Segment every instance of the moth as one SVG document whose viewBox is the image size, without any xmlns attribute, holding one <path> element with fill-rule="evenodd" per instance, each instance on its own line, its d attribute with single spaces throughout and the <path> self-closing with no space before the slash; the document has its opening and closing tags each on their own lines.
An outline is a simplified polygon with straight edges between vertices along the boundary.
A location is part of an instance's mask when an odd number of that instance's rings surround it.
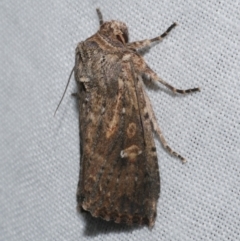
<svg viewBox="0 0 240 241">
<path fill-rule="evenodd" d="M 78 208 L 90 212 L 93 217 L 100 217 L 105 220 L 112 220 L 119 223 L 135 224 L 153 226 L 156 218 L 156 212 L 160 189 L 160 182 L 158 162 L 154 140 L 153 132 L 156 132 L 164 148 L 170 153 L 184 161 L 183 157 L 171 149 L 167 143 L 159 127 L 149 99 L 144 87 L 143 78 L 161 83 L 175 93 L 184 94 L 199 91 L 199 88 L 183 90 L 177 89 L 161 79 L 146 63 L 138 51 L 149 46 L 154 42 L 161 41 L 176 26 L 175 22 L 160 36 L 152 39 L 133 42 L 128 42 L 128 29 L 125 23 L 113 20 L 108 22 L 104 22 L 100 10 L 97 9 L 100 24 L 100 28 L 97 33 L 77 45 L 75 53 L 75 65 L 73 69 L 78 88 L 78 93 L 80 136 L 80 172 L 77 193 Z"/>
</svg>

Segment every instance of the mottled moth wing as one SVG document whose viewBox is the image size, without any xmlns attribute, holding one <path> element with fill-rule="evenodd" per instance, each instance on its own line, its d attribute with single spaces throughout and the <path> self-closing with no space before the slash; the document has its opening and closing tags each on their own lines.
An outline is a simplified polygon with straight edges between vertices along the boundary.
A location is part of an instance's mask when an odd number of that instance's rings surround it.
<svg viewBox="0 0 240 241">
<path fill-rule="evenodd" d="M 103 22 L 102 15 L 98 9 L 100 28 L 98 32 L 83 42 L 79 43 L 76 49 L 76 55 L 74 71 L 78 87 L 78 96 L 80 116 L 80 174 L 77 195 L 78 207 L 90 212 L 95 217 L 100 217 L 106 220 L 113 220 L 118 223 L 154 225 L 156 214 L 156 208 L 160 190 L 160 184 L 158 164 L 152 130 L 157 133 L 163 146 L 172 154 L 185 161 L 183 157 L 169 147 L 158 125 L 148 97 L 144 89 L 142 78 L 144 76 L 152 80 L 160 82 L 175 93 L 185 94 L 200 90 L 198 88 L 183 90 L 177 89 L 161 79 L 151 70 L 136 50 L 148 46 L 154 41 L 158 41 L 165 37 L 177 24 L 173 24 L 161 36 L 148 40 L 128 43 L 128 32 L 127 27 L 124 23 L 117 21 Z"/>
<path fill-rule="evenodd" d="M 131 57 L 126 53 L 120 51 L 116 52 L 117 48 L 106 53 L 100 46 L 98 36 L 96 36 L 79 44 L 76 55 L 76 67 L 75 76 L 78 81 L 79 91 L 80 123 L 81 165 L 81 169 L 78 193 L 78 205 L 85 210 L 90 211 L 93 216 L 121 223 L 129 223 L 146 224 L 152 226 L 156 216 L 156 205 L 160 188 L 158 167 L 155 144 L 154 143 L 150 122 L 146 125 L 143 121 L 144 115 L 145 99 L 141 93 L 137 93 L 139 86 L 137 72 L 134 68 Z"/>
</svg>

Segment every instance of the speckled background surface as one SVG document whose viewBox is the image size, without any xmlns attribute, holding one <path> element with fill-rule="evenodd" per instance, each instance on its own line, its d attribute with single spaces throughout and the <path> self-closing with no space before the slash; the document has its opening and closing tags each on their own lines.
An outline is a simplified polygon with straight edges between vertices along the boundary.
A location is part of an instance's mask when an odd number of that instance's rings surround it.
<svg viewBox="0 0 240 241">
<path fill-rule="evenodd" d="M 240 178 L 240 39 L 240 1 L 234 1 L 155 1 L 91 1 L 87 0 L 75 1 L 25 1 L 2 0 L 0 4 L 0 46 L 1 52 L 0 61 L 0 114 L 0 240 L 129 240 L 235 240 L 240 240 L 240 192 L 239 188 Z M 74 53 L 77 43 L 94 34 L 100 27 L 95 9 L 100 6 L 105 20 L 118 19 L 128 24 L 131 41 L 154 37 L 160 34 L 175 21 L 180 25 L 163 41 L 145 53 L 145 60 L 160 77 L 179 88 L 201 87 L 201 92 L 183 97 L 172 95 L 163 87 L 147 89 L 160 126 L 171 147 L 178 151 L 188 159 L 188 163 L 183 165 L 164 150 L 156 140 L 161 176 L 161 194 L 158 204 L 158 214 L 154 228 L 150 230 L 146 227 L 127 227 L 106 222 L 76 213 L 75 197 L 79 170 L 79 153 L 78 114 L 76 101 L 69 95 L 77 89 L 73 80 L 55 119 L 53 114 L 64 90 L 68 76 L 74 64 Z"/>
</svg>

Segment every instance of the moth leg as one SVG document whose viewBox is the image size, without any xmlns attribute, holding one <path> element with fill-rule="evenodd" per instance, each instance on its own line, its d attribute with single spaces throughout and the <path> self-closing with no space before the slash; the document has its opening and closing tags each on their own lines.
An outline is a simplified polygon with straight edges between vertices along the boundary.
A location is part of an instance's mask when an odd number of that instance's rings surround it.
<svg viewBox="0 0 240 241">
<path fill-rule="evenodd" d="M 102 25 L 104 21 L 103 22 L 103 17 L 101 12 L 99 8 L 96 9 L 99 20 L 100 26 Z"/>
<path fill-rule="evenodd" d="M 149 118 L 152 124 L 153 130 L 157 133 L 162 144 L 165 149 L 171 154 L 177 157 L 184 163 L 186 162 L 186 159 L 183 157 L 178 153 L 171 148 L 168 144 L 158 124 L 150 101 L 143 86 L 143 81 L 140 79 L 139 79 L 141 83 L 142 88 L 142 92 L 144 96 L 144 98 L 146 102 L 146 107 L 144 110 L 144 118 L 147 119 Z"/>
<path fill-rule="evenodd" d="M 196 88 L 187 89 L 183 90 L 184 89 L 178 89 L 169 84 L 159 77 L 158 76 L 150 67 L 146 66 L 143 74 L 148 78 L 151 80 L 159 82 L 165 86 L 173 92 L 176 93 L 185 94 L 193 92 L 200 91 L 200 88 L 196 87 Z"/>
<path fill-rule="evenodd" d="M 184 164 L 186 161 L 187 160 L 178 153 L 171 148 L 168 144 L 157 122 L 155 115 L 154 115 L 151 120 L 153 127 L 154 130 L 158 135 L 163 146 L 170 154 L 175 156 L 178 157 Z"/>
<path fill-rule="evenodd" d="M 148 47 L 152 44 L 151 43 L 158 41 L 160 41 L 167 36 L 172 29 L 178 25 L 175 23 L 173 23 L 163 34 L 157 37 L 151 39 L 141 40 L 143 41 L 138 41 L 130 43 L 129 43 L 126 45 L 130 48 L 136 49 L 140 49 L 143 48 Z"/>
<path fill-rule="evenodd" d="M 157 133 L 163 146 L 170 154 L 175 156 L 178 157 L 184 164 L 186 161 L 187 160 L 178 153 L 171 148 L 168 144 L 165 138 L 164 137 L 162 132 L 159 126 L 155 117 L 155 116 L 151 119 L 154 131 Z"/>
</svg>

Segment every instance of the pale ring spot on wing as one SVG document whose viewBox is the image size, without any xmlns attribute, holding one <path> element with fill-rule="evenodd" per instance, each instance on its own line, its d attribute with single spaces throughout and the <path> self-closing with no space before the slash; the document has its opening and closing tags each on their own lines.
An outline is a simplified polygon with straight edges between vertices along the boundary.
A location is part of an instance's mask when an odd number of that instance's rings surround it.
<svg viewBox="0 0 240 241">
<path fill-rule="evenodd" d="M 131 138 L 135 135 L 136 131 L 136 124 L 132 122 L 132 123 L 129 124 L 127 128 L 127 135 L 130 139 Z"/>
<path fill-rule="evenodd" d="M 121 151 L 120 154 L 121 158 L 127 158 L 130 162 L 134 162 L 136 161 L 136 157 L 142 153 L 142 151 L 137 145 L 133 145 Z"/>
</svg>

